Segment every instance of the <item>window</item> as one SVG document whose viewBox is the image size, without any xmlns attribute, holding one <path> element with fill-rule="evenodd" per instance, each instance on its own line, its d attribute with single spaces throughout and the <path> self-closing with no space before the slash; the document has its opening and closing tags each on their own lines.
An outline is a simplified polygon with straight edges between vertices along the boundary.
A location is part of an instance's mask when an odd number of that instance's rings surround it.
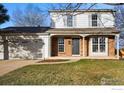
<svg viewBox="0 0 124 93">
<path fill-rule="evenodd" d="M 96 14 L 92 14 L 92 26 L 95 27 L 98 25 L 97 19 L 98 21 L 98 15 Z"/>
<path fill-rule="evenodd" d="M 92 46 L 93 50 L 92 48 L 93 52 L 98 52 L 98 38 L 96 37 L 95 36 L 92 40 Z"/>
<path fill-rule="evenodd" d="M 93 38 L 92 39 L 92 52 L 99 52 L 100 53 L 105 52 L 106 47 L 105 38 L 106 37 L 95 37 Z"/>
<path fill-rule="evenodd" d="M 58 38 L 58 51 L 60 52 L 64 52 L 64 38 L 60 37 L 62 38 Z"/>
<path fill-rule="evenodd" d="M 73 25 L 73 16 L 71 15 L 67 15 L 67 27 L 72 27 Z"/>
<path fill-rule="evenodd" d="M 104 37 L 100 37 L 99 39 L 100 45 L 100 52 L 105 52 L 105 38 Z"/>
</svg>

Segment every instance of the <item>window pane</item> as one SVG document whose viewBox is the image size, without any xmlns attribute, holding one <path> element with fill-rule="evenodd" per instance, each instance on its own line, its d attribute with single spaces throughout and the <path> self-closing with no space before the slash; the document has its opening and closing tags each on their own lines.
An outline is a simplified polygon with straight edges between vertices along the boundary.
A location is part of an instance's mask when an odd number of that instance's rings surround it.
<svg viewBox="0 0 124 93">
<path fill-rule="evenodd" d="M 105 52 L 105 37 L 99 37 L 100 43 L 100 52 Z"/>
<path fill-rule="evenodd" d="M 64 38 L 58 38 L 58 44 L 64 44 Z"/>
<path fill-rule="evenodd" d="M 92 40 L 93 44 L 98 44 L 98 38 L 96 37 L 95 36 Z"/>
<path fill-rule="evenodd" d="M 64 52 L 64 45 L 59 45 L 59 52 Z"/>
<path fill-rule="evenodd" d="M 100 45 L 100 52 L 105 52 L 105 45 Z"/>
<path fill-rule="evenodd" d="M 100 40 L 100 44 L 105 45 L 105 37 L 101 37 L 99 38 Z"/>
<path fill-rule="evenodd" d="M 58 51 L 60 52 L 64 52 L 64 38 L 58 38 Z"/>
<path fill-rule="evenodd" d="M 98 22 L 97 24 L 97 14 L 92 14 L 92 26 L 97 26 Z"/>
<path fill-rule="evenodd" d="M 92 46 L 93 50 L 92 48 L 93 52 L 98 52 L 98 45 L 94 45 Z"/>
<path fill-rule="evenodd" d="M 97 21 L 92 21 L 92 26 L 97 26 Z"/>
<path fill-rule="evenodd" d="M 97 14 L 92 14 L 92 20 L 97 20 Z"/>
<path fill-rule="evenodd" d="M 72 27 L 73 25 L 73 16 L 71 15 L 67 15 L 67 25 L 68 27 Z"/>
<path fill-rule="evenodd" d="M 94 37 L 93 39 L 92 37 L 92 51 L 94 52 L 98 52 L 98 37 Z"/>
</svg>

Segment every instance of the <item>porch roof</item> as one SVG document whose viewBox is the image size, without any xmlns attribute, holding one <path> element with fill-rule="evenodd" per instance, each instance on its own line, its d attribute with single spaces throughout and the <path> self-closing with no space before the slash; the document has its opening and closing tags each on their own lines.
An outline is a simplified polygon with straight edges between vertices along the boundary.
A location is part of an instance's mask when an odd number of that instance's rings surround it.
<svg viewBox="0 0 124 93">
<path fill-rule="evenodd" d="M 5 33 L 10 33 L 8 34 L 13 33 L 22 33 L 20 34 L 26 33 L 24 34 L 30 33 L 34 34 L 34 33 L 49 34 L 115 34 L 120 33 L 114 28 L 116 27 L 112 27 L 98 28 L 57 28 L 43 27 L 7 27 L 9 28 L 5 28 L 0 30 L 0 34 Z"/>
<path fill-rule="evenodd" d="M 47 32 L 51 34 L 115 34 L 120 33 L 113 27 L 110 27 L 106 28 L 57 28 L 49 29 Z"/>
</svg>

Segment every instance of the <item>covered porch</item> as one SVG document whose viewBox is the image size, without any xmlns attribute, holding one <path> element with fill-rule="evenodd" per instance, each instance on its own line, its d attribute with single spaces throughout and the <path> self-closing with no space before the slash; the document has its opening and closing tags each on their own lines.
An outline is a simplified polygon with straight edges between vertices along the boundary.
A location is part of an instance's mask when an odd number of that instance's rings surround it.
<svg viewBox="0 0 124 93">
<path fill-rule="evenodd" d="M 51 42 L 50 42 L 51 47 L 50 51 L 51 49 L 50 57 L 48 58 L 53 59 L 76 59 L 74 58 L 79 59 L 119 59 L 119 34 L 103 34 L 99 33 L 91 34 L 92 33 L 88 34 L 79 34 L 81 33 L 77 34 L 78 33 L 74 34 L 51 34 L 50 38 Z M 115 49 L 115 47 L 117 44 L 117 49 Z M 116 42 L 115 40 L 116 37 Z"/>
</svg>

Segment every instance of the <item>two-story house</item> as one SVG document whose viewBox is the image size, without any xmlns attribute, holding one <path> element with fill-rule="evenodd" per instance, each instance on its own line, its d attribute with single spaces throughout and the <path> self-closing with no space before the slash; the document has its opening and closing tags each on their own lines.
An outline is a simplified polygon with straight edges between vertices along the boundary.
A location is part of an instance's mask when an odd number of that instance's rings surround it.
<svg viewBox="0 0 124 93">
<path fill-rule="evenodd" d="M 114 16 L 115 11 L 109 10 L 103 10 L 99 9 L 101 10 L 78 10 L 75 12 L 72 11 L 74 10 L 68 10 L 64 11 L 58 10 L 54 10 L 50 11 L 50 13 L 52 21 L 52 28 L 55 28 L 51 31 L 47 31 L 50 33 L 51 37 L 51 46 L 52 56 L 76 56 L 89 57 L 87 58 L 94 57 L 101 57 L 99 58 L 108 57 L 108 58 L 115 57 L 115 55 L 118 59 L 119 51 L 120 50 L 115 51 L 115 37 L 117 41 L 117 46 L 119 46 L 119 34 L 116 30 L 114 26 Z"/>
<path fill-rule="evenodd" d="M 64 57 L 64 58 L 73 57 L 89 58 L 98 58 L 103 59 L 107 58 L 108 59 L 119 58 L 119 34 L 116 30 L 114 24 L 114 16 L 115 11 L 107 9 L 97 9 L 92 10 L 78 10 L 74 12 L 73 10 L 63 10 L 65 11 L 59 10 L 52 10 L 48 12 L 50 12 L 51 22 L 51 27 L 10 27 L 6 28 L 1 32 L 1 36 L 14 36 L 22 37 L 20 36 L 26 37 L 30 40 L 32 40 L 28 37 L 32 36 L 34 41 L 34 39 L 42 39 L 43 43 L 43 47 L 39 47 L 40 50 L 31 52 L 33 51 L 31 50 L 36 50 L 35 48 L 39 49 L 38 48 L 34 46 L 42 46 L 36 43 L 34 45 L 34 43 L 31 45 L 25 42 L 20 42 L 22 43 L 22 44 L 18 44 L 16 47 L 25 46 L 29 47 L 29 46 L 34 48 L 22 48 L 21 47 L 21 51 L 17 51 L 20 53 L 15 54 L 16 56 L 20 54 L 21 55 L 23 51 L 22 50 L 25 50 L 24 54 L 26 54 L 20 57 L 22 58 L 26 56 L 32 56 L 33 58 L 39 58 Z M 14 53 L 11 50 L 11 46 L 9 50 L 9 58 L 14 58 L 15 56 L 10 56 Z M 4 59 L 5 57 L 6 56 L 4 52 Z M 25 43 L 24 46 L 23 46 L 23 43 Z"/>
</svg>

